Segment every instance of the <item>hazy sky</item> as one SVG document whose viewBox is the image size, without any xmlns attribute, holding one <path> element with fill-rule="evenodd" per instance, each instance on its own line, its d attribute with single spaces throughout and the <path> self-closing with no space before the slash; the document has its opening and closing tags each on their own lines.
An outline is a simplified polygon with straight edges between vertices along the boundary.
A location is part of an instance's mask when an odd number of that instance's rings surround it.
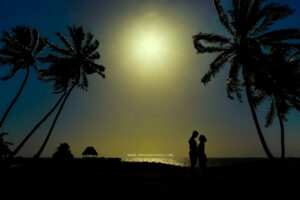
<svg viewBox="0 0 300 200">
<path fill-rule="evenodd" d="M 219 23 L 211 0 L 96 0 L 63 0 L 0 0 L 0 31 L 7 31 L 17 25 L 28 25 L 38 28 L 42 36 L 48 37 L 50 41 L 58 42 L 54 34 L 58 31 L 67 36 L 66 25 L 82 25 L 86 31 L 91 31 L 100 42 L 101 64 L 106 66 L 106 80 L 94 75 L 90 77 L 89 91 L 85 92 L 78 89 L 72 93 L 59 119 L 48 144 L 42 156 L 51 156 L 58 145 L 63 142 L 69 143 L 73 154 L 79 157 L 86 146 L 94 146 L 101 156 L 127 158 L 128 153 L 170 153 L 177 157 L 184 157 L 188 155 L 188 140 L 193 130 L 197 130 L 207 136 L 207 157 L 248 157 L 265 156 L 252 119 L 249 107 L 246 101 L 242 104 L 227 98 L 225 87 L 227 68 L 205 87 L 200 81 L 215 55 L 197 55 L 192 42 L 192 36 L 199 31 L 225 34 Z M 14 143 L 13 149 L 56 102 L 59 96 L 52 93 L 51 84 L 42 83 L 36 79 L 37 75 L 33 70 L 27 84 L 20 98 L 8 117 L 2 131 L 9 132 L 8 140 Z M 287 156 L 300 156 L 300 122 L 298 113 L 292 111 L 286 124 L 286 140 Z M 0 116 L 2 115 L 22 82 L 25 71 L 6 82 L 0 82 Z M 53 117 L 39 129 L 18 155 L 25 156 L 33 156 L 43 142 Z M 276 118 L 272 128 L 264 129 L 265 136 L 273 153 L 278 156 L 280 152 L 279 130 Z M 288 28 L 299 26 L 300 8 L 299 1 L 294 0 L 284 1 L 297 10 L 293 15 L 278 23 L 274 28 Z M 264 124 L 265 105 L 258 112 L 261 124 Z M 0 75 L 4 76 L 9 68 L 0 66 Z M 227 5 L 231 2 L 224 0 Z"/>
</svg>

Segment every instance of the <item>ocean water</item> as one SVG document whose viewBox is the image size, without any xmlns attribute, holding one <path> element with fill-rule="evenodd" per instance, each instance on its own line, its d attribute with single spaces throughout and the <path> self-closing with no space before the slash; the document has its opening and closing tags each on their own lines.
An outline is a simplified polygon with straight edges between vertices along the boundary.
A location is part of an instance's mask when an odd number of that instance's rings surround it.
<svg viewBox="0 0 300 200">
<path fill-rule="evenodd" d="M 187 167 L 191 166 L 190 165 L 190 161 L 188 157 L 183 158 L 165 157 L 129 157 L 131 158 L 122 159 L 122 160 L 130 162 L 151 162 L 162 163 L 180 166 Z M 263 158 L 208 158 L 208 164 L 207 162 L 208 167 L 227 166 L 229 165 L 242 163 L 252 161 L 265 159 Z"/>
</svg>

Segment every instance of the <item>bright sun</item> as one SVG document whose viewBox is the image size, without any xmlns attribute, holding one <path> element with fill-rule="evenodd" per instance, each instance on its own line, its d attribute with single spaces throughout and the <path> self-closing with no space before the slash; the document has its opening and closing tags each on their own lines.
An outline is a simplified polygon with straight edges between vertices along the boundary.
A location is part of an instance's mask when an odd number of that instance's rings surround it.
<svg viewBox="0 0 300 200">
<path fill-rule="evenodd" d="M 143 73 L 148 73 L 153 72 L 159 69 L 160 70 L 166 69 L 166 66 L 172 65 L 174 60 L 173 58 L 175 49 L 174 44 L 177 44 L 173 34 L 173 27 L 167 24 L 160 20 L 159 16 L 155 13 L 151 12 L 137 20 L 135 20 L 128 24 L 124 30 L 124 43 L 120 45 L 122 45 L 122 52 L 124 56 L 124 62 L 130 62 L 130 65 Z"/>
<path fill-rule="evenodd" d="M 132 45 L 133 49 L 133 54 L 135 58 L 140 64 L 144 66 L 147 66 L 152 65 L 150 66 L 156 65 L 162 62 L 166 56 L 165 55 L 165 42 L 162 36 L 158 32 L 150 31 L 148 32 L 143 32 L 134 37 L 134 44 Z"/>
<path fill-rule="evenodd" d="M 137 44 L 137 48 L 139 56 L 140 56 L 146 60 L 149 59 L 157 59 L 162 52 L 161 53 L 162 47 L 162 42 L 158 36 L 153 33 L 149 33 L 145 35 L 143 35 L 139 38 L 138 39 Z"/>
</svg>

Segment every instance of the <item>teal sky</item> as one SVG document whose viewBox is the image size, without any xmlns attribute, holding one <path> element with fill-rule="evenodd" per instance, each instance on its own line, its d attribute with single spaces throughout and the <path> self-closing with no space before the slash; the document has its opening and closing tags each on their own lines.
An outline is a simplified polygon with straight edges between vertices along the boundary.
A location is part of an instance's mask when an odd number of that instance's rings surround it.
<svg viewBox="0 0 300 200">
<path fill-rule="evenodd" d="M 265 156 L 256 131 L 247 102 L 241 103 L 227 99 L 225 87 L 227 67 L 205 87 L 200 81 L 215 55 L 197 55 L 192 42 L 192 36 L 200 31 L 211 33 L 226 34 L 219 23 L 211 0 L 155 0 L 151 1 L 127 0 L 87 0 L 83 1 L 33 0 L 12 0 L 8 1 L 0 0 L 0 31 L 8 31 L 16 25 L 29 25 L 39 29 L 42 36 L 47 37 L 50 41 L 57 42 L 54 33 L 58 31 L 67 36 L 66 25 L 82 25 L 86 31 L 91 31 L 100 42 L 101 64 L 106 66 L 106 80 L 96 76 L 90 76 L 89 90 L 85 92 L 78 89 L 72 93 L 59 119 L 48 144 L 42 156 L 50 157 L 61 142 L 68 142 L 75 157 L 79 157 L 86 146 L 94 146 L 101 156 L 126 158 L 128 153 L 170 153 L 177 157 L 184 157 L 188 155 L 188 139 L 194 129 L 206 135 L 208 142 L 206 147 L 208 157 L 256 157 Z M 51 84 L 46 84 L 37 80 L 37 75 L 33 70 L 23 93 L 8 117 L 1 131 L 10 132 L 6 139 L 14 143 L 13 149 L 56 102 L 59 96 L 52 93 Z M 291 112 L 286 123 L 286 146 L 287 156 L 300 156 L 300 122 L 299 113 Z M 13 98 L 23 79 L 25 72 L 20 72 L 16 77 L 4 82 L 0 82 L 0 117 Z M 19 156 L 33 156 L 41 145 L 53 118 L 50 118 L 26 145 Z M 296 10 L 294 14 L 277 24 L 272 28 L 293 28 L 299 26 L 300 2 L 295 0 L 284 1 Z M 278 156 L 280 152 L 280 138 L 277 120 L 270 129 L 264 129 L 265 136 L 273 153 Z M 257 112 L 263 127 L 266 108 L 264 104 Z M 0 66 L 0 76 L 4 76 L 9 68 L 5 66 Z M 153 51 L 146 50 L 144 45 L 151 46 Z M 224 0 L 225 5 L 230 7 L 230 1 Z"/>
</svg>

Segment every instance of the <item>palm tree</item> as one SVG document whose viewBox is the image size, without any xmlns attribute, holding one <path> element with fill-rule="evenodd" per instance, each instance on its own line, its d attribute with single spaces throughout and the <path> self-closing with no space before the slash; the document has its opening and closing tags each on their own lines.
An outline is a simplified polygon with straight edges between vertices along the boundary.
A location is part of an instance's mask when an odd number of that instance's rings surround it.
<svg viewBox="0 0 300 200">
<path fill-rule="evenodd" d="M 100 58 L 100 55 L 97 49 L 99 45 L 98 39 L 93 41 L 93 36 L 90 32 L 88 33 L 84 33 L 83 28 L 74 26 L 72 27 L 67 27 L 68 29 L 71 40 L 70 42 L 60 33 L 56 33 L 56 34 L 64 45 L 66 47 L 60 47 L 52 43 L 49 45 L 52 50 L 55 54 L 50 53 L 49 55 L 43 58 L 40 58 L 40 61 L 44 63 L 50 63 L 49 69 L 45 70 L 41 70 L 41 74 L 42 80 L 49 82 L 50 81 L 54 81 L 54 90 L 56 93 L 67 92 L 62 102 L 56 115 L 49 131 L 44 142 L 41 147 L 37 153 L 34 157 L 39 158 L 45 147 L 54 128 L 58 118 L 69 96 L 75 87 L 76 86 L 83 90 L 87 91 L 88 87 L 88 79 L 87 75 L 90 75 L 96 73 L 105 79 L 104 71 L 105 67 L 94 62 Z"/>
<path fill-rule="evenodd" d="M 7 80 L 15 76 L 18 72 L 22 70 L 26 70 L 26 74 L 22 84 L 17 93 L 15 97 L 10 104 L 6 110 L 6 111 L 1 119 L 0 124 L 0 128 L 1 128 L 8 114 L 19 97 L 23 90 L 28 78 L 30 70 L 30 66 L 32 66 L 37 70 L 40 68 L 36 65 L 36 61 L 37 55 L 41 53 L 46 46 L 46 39 L 41 38 L 37 29 L 30 30 L 32 28 L 25 26 L 18 26 L 12 29 L 12 34 L 7 32 L 3 32 L 2 43 L 3 41 L 4 45 L 0 51 L 0 64 L 13 66 L 9 75 L 2 78 L 3 81 Z"/>
<path fill-rule="evenodd" d="M 267 99 L 270 103 L 269 108 L 267 114 L 265 118 L 266 122 L 265 126 L 268 127 L 273 123 L 275 116 L 277 116 L 280 125 L 281 139 L 281 159 L 284 160 L 285 158 L 285 134 L 284 123 L 287 119 L 286 117 L 289 112 L 292 108 L 296 108 L 300 112 L 300 59 L 298 54 L 293 54 L 290 49 L 286 48 L 273 48 L 268 56 L 267 55 L 266 61 L 267 61 L 265 70 L 256 78 L 255 87 L 259 92 L 256 98 L 263 100 L 263 99 Z"/>
<path fill-rule="evenodd" d="M 214 4 L 220 21 L 228 33 L 228 37 L 215 34 L 199 33 L 193 37 L 194 46 L 199 53 L 218 53 L 218 55 L 210 65 L 210 69 L 203 77 L 201 81 L 206 85 L 228 62 L 230 66 L 227 82 L 227 93 L 229 98 L 233 99 L 233 93 L 242 102 L 241 90 L 244 86 L 247 98 L 257 131 L 264 150 L 269 158 L 274 158 L 268 147 L 265 140 L 257 118 L 256 111 L 257 103 L 253 97 L 254 96 L 253 80 L 253 75 L 259 72 L 262 68 L 262 54 L 269 49 L 276 46 L 293 48 L 295 44 L 287 42 L 287 40 L 300 38 L 300 31 L 297 29 L 284 29 L 267 32 L 270 26 L 279 20 L 293 13 L 293 11 L 286 5 L 281 5 L 277 3 L 267 3 L 263 4 L 264 0 L 232 0 L 233 7 L 225 12 L 219 0 L 214 0 Z"/>
</svg>

